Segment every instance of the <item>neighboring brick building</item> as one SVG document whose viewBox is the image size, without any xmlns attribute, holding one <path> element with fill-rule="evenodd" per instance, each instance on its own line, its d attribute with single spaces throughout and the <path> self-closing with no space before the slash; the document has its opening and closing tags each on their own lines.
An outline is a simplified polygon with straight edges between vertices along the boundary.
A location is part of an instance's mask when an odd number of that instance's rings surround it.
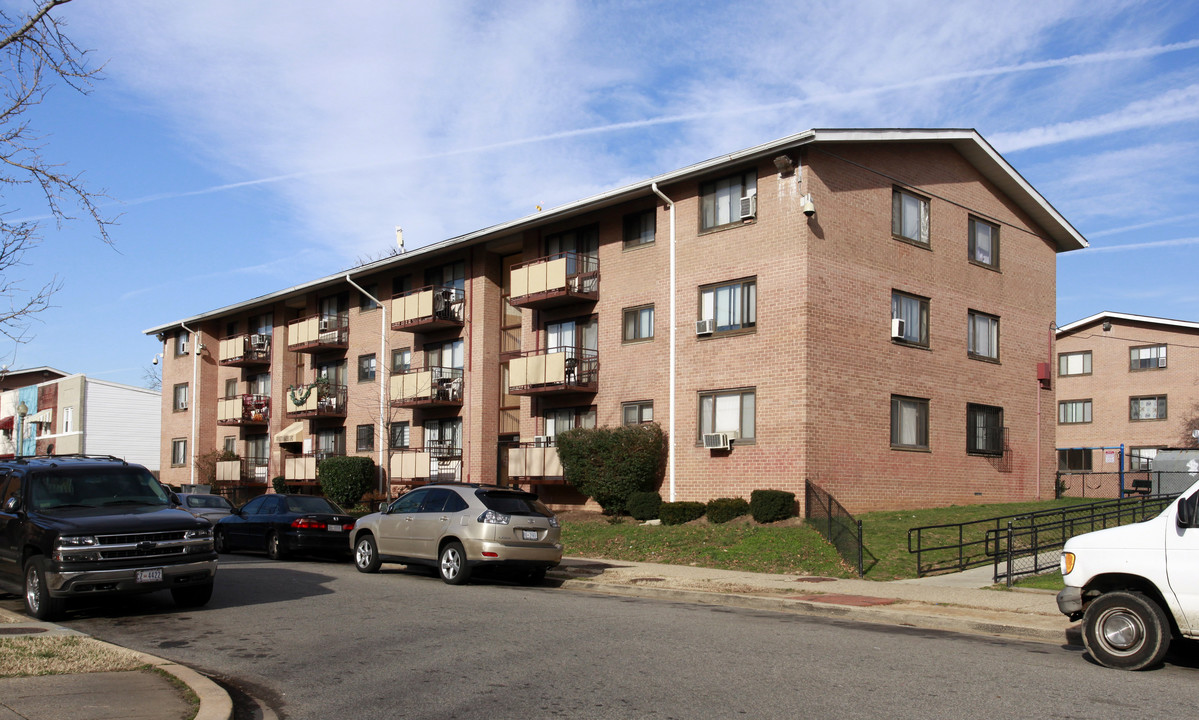
<svg viewBox="0 0 1199 720">
<path fill-rule="evenodd" d="M 1152 470 L 1152 459 L 1158 449 L 1183 447 L 1185 419 L 1192 414 L 1199 400 L 1199 323 L 1111 312 L 1103 312 L 1058 328 L 1056 335 L 1058 427 L 1057 431 L 1058 469 L 1067 472 L 1118 472 L 1118 453 L 1104 452 L 1097 449 L 1125 447 L 1124 470 Z"/>
<path fill-rule="evenodd" d="M 1042 391 L 1037 364 L 1046 365 L 1055 305 L 1056 253 L 1086 247 L 1086 241 L 973 130 L 814 130 L 715 159 L 610 192 L 146 331 L 164 341 L 163 479 L 186 483 L 194 454 L 229 447 L 244 459 L 226 466 L 226 479 L 312 481 L 317 456 L 360 453 L 380 460 L 394 482 L 415 483 L 437 476 L 535 485 L 548 501 L 567 505 L 580 499 L 562 484 L 552 437 L 567 427 L 654 420 L 673 433 L 671 460 L 661 491 L 667 499 L 704 500 L 774 487 L 802 494 L 805 479 L 822 484 L 850 510 L 1028 499 L 1051 492 L 1055 451 L 1052 392 Z M 381 387 L 390 447 L 379 453 Z M 386 302 L 386 334 L 381 313 L 354 285 Z"/>
</svg>

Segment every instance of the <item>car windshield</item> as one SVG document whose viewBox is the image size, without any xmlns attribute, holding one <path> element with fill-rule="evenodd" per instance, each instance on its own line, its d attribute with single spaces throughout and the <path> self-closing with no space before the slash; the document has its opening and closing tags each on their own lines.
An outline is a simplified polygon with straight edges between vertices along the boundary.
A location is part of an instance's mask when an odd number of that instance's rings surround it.
<svg viewBox="0 0 1199 720">
<path fill-rule="evenodd" d="M 324 498 L 315 497 L 288 497 L 286 501 L 287 511 L 295 513 L 321 513 L 344 514 L 342 509 L 330 501 Z"/>
<path fill-rule="evenodd" d="M 211 495 L 193 495 L 186 497 L 185 501 L 188 506 L 194 508 L 217 509 L 227 510 L 231 508 L 229 504 L 223 497 Z"/>
<path fill-rule="evenodd" d="M 486 490 L 477 491 L 478 496 L 487 508 L 496 512 L 511 515 L 538 515 L 552 518 L 553 513 L 542 503 L 538 499 L 536 495 L 521 492 Z"/>
<path fill-rule="evenodd" d="M 36 473 L 30 476 L 31 488 L 30 503 L 33 510 L 44 511 L 62 508 L 88 508 L 121 505 L 170 506 L 170 500 L 166 491 L 148 471 L 138 468 L 123 466 L 119 467 L 77 468 L 58 468 L 52 473 Z"/>
</svg>

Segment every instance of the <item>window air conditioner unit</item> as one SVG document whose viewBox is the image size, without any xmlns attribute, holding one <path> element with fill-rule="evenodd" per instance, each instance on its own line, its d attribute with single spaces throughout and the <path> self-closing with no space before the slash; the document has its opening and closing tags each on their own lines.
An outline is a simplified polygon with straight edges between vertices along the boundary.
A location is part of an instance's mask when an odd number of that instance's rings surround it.
<svg viewBox="0 0 1199 720">
<path fill-rule="evenodd" d="M 264 334 L 252 334 L 250 337 L 251 346 L 256 349 L 265 349 L 268 343 L 267 336 Z"/>
<path fill-rule="evenodd" d="M 553 440 L 552 436 L 545 435 L 547 436 L 535 436 L 533 442 L 534 447 L 547 447 L 552 446 Z"/>
<path fill-rule="evenodd" d="M 905 320 L 900 318 L 893 318 L 891 322 L 891 337 L 894 339 L 901 339 L 905 338 L 906 324 Z"/>
<path fill-rule="evenodd" d="M 756 218 L 756 194 L 740 197 L 740 220 L 751 219 Z"/>
<path fill-rule="evenodd" d="M 178 409 L 181 410 L 188 410 L 188 403 L 185 399 L 184 401 L 181 401 L 178 405 Z"/>
<path fill-rule="evenodd" d="M 1157 366 L 1159 368 L 1163 368 L 1167 367 L 1167 360 L 1165 356 L 1158 357 Z"/>
<path fill-rule="evenodd" d="M 186 341 L 184 341 L 179 344 L 179 354 L 186 354 L 188 351 L 189 343 Z"/>
<path fill-rule="evenodd" d="M 696 335 L 711 335 L 716 329 L 715 319 L 708 319 L 706 320 L 701 320 L 696 322 Z"/>
<path fill-rule="evenodd" d="M 728 433 L 707 433 L 703 435 L 703 444 L 705 449 L 718 449 L 727 450 L 730 446 Z"/>
<path fill-rule="evenodd" d="M 319 332 L 325 332 L 331 330 L 332 323 L 331 319 L 326 317 L 322 317 L 319 321 Z"/>
</svg>

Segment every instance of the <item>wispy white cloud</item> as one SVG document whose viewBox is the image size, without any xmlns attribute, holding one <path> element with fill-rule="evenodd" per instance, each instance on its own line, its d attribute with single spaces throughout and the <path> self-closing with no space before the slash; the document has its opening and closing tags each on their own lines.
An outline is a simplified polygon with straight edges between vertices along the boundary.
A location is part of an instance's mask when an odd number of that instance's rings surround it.
<svg viewBox="0 0 1199 720">
<path fill-rule="evenodd" d="M 1086 250 L 1062 255 L 1064 259 L 1071 259 L 1099 253 L 1120 252 L 1139 252 L 1153 249 L 1183 247 L 1195 245 L 1199 245 L 1199 237 L 1191 237 L 1133 243 L 1129 243 L 1114 245 L 1093 245 Z"/>
</svg>

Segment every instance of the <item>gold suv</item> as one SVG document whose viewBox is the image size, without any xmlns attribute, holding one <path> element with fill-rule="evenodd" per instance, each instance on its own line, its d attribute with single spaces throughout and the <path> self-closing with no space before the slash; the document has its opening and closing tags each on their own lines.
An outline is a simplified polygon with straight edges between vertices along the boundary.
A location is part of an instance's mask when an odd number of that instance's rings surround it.
<svg viewBox="0 0 1199 720">
<path fill-rule="evenodd" d="M 358 519 L 350 538 L 357 569 L 365 573 L 376 573 L 383 562 L 437 567 L 443 582 L 456 585 L 467 583 L 474 569 L 486 567 L 504 567 L 516 570 L 524 582 L 535 583 L 542 581 L 548 568 L 558 565 L 562 556 L 559 524 L 555 516 L 533 493 L 496 486 L 461 483 L 441 483 L 422 486 L 405 494 L 380 511 Z"/>
</svg>

